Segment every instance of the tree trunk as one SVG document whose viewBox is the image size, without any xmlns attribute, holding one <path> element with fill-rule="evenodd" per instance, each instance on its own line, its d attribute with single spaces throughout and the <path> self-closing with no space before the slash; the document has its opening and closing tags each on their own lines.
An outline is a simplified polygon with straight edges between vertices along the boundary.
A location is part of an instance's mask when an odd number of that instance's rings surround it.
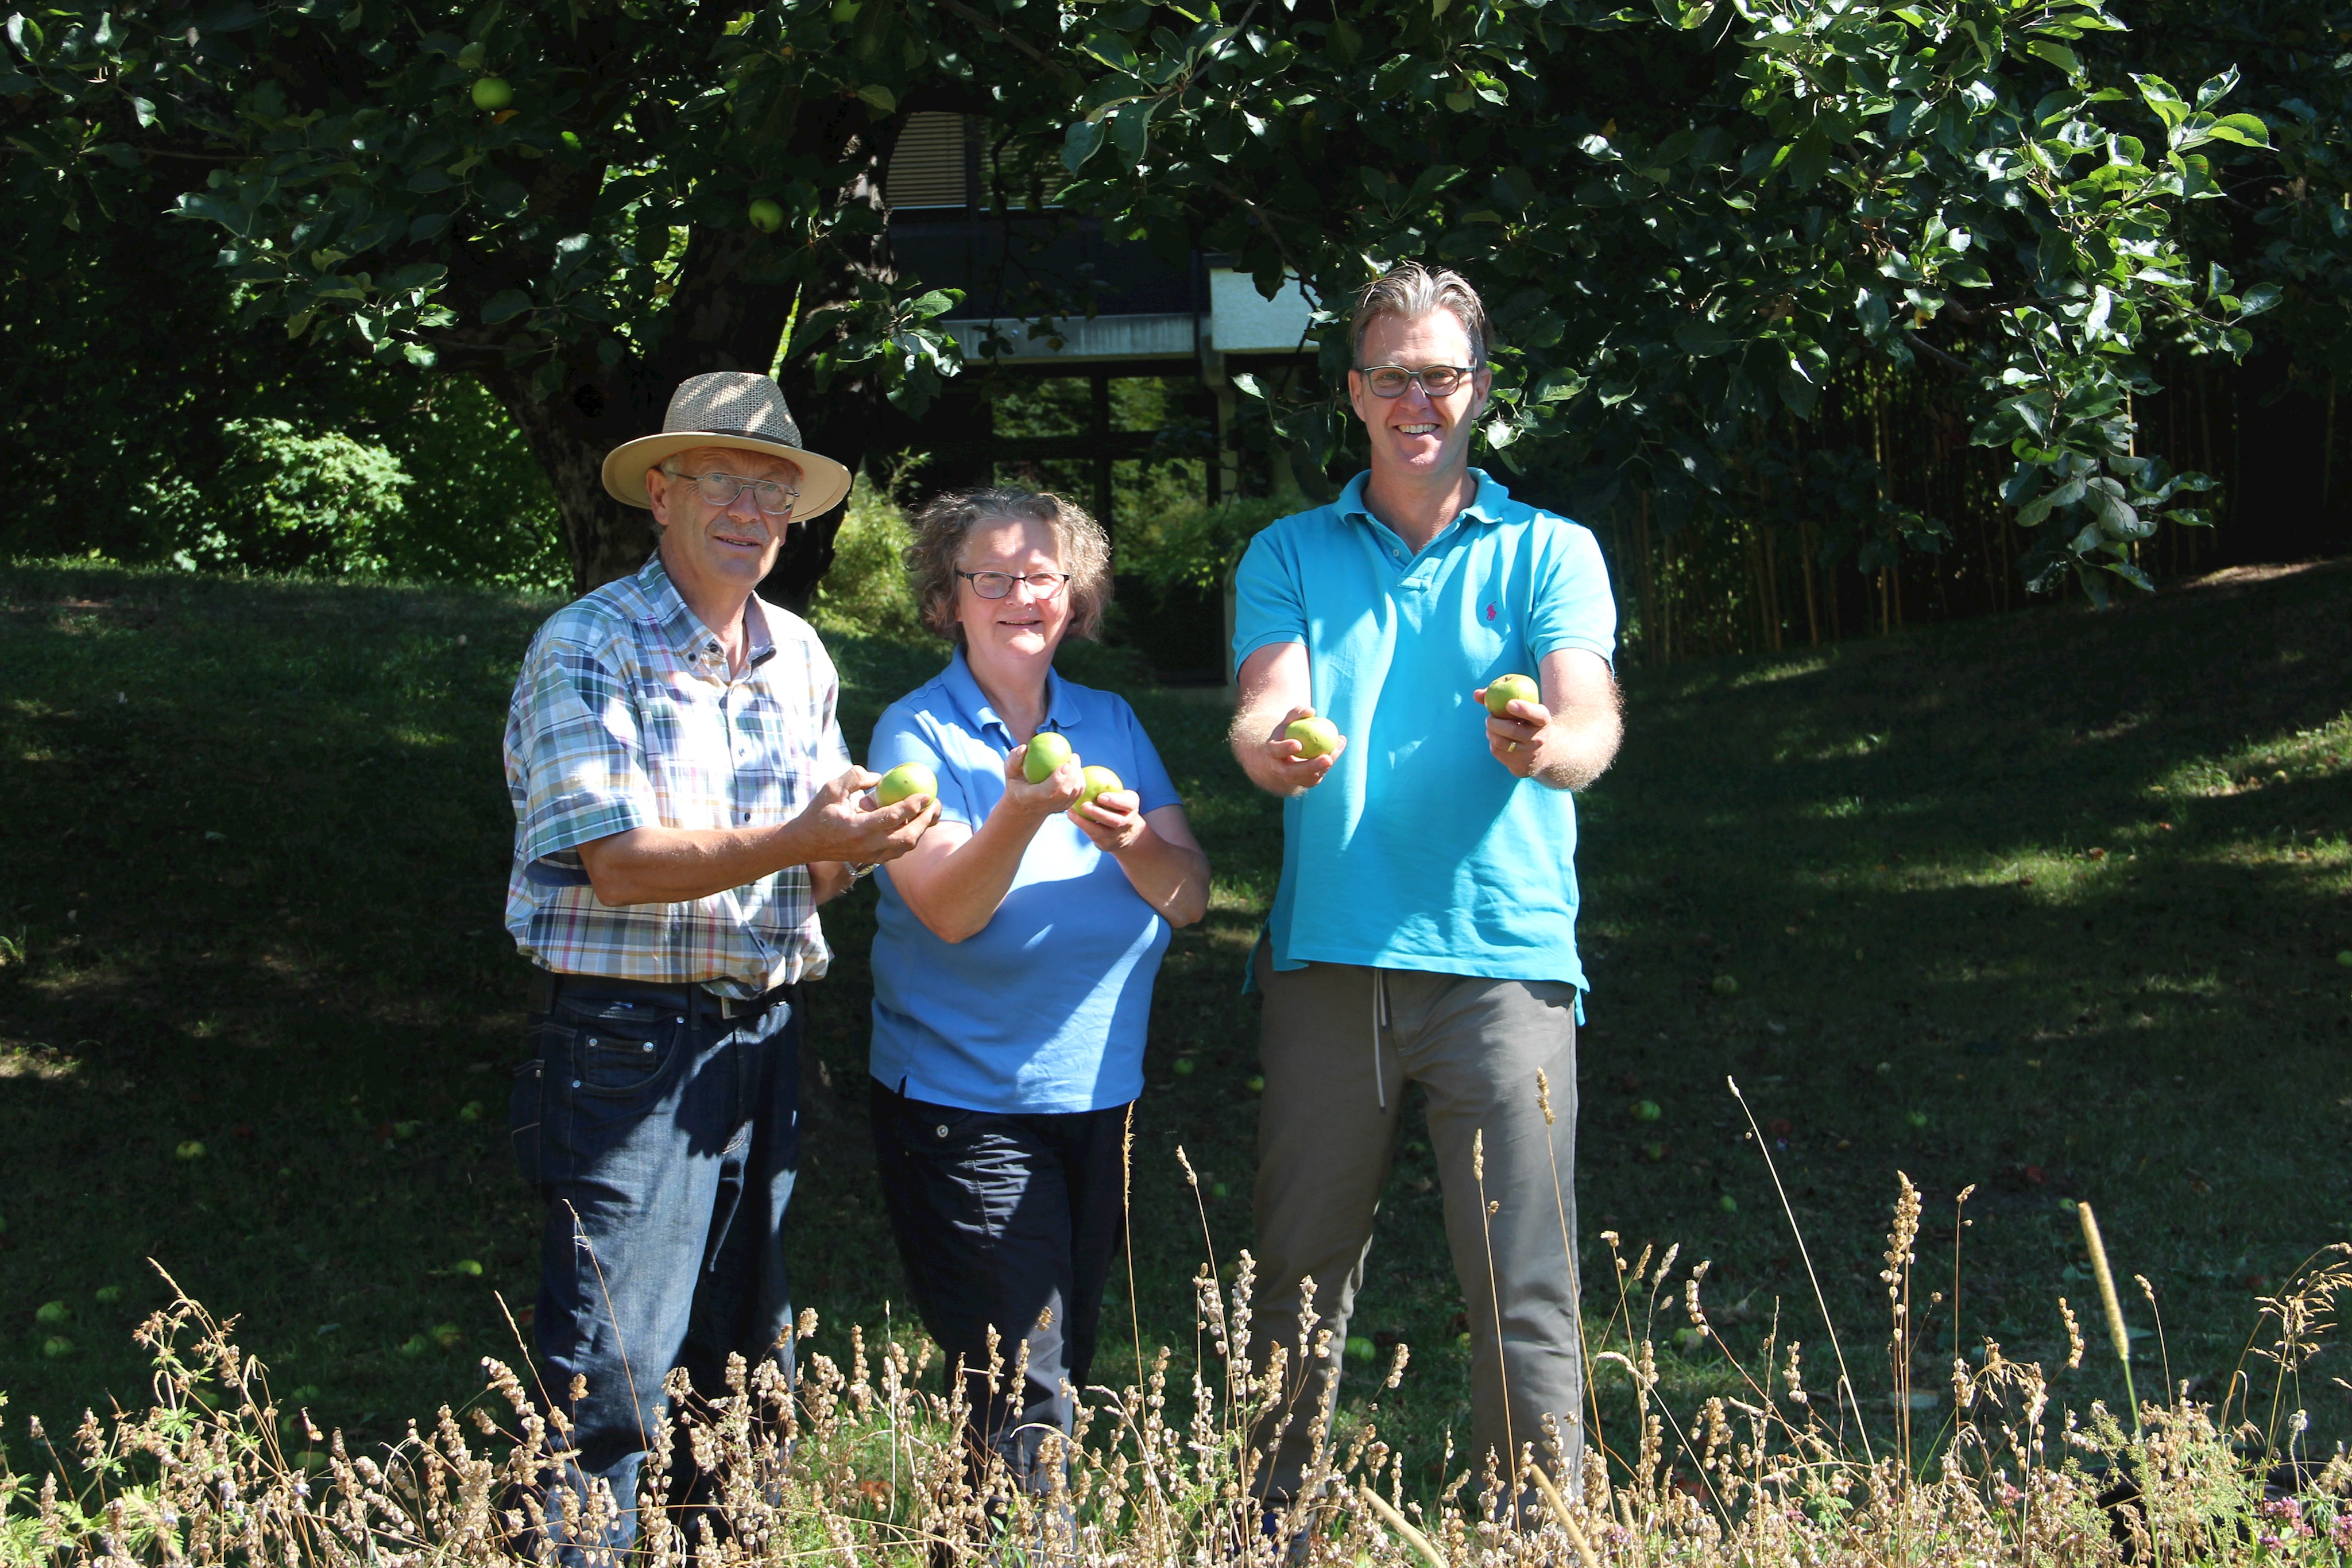
<svg viewBox="0 0 2352 1568">
<path fill-rule="evenodd" d="M 872 209 L 873 223 L 825 241 L 826 267 L 817 281 L 803 285 L 780 279 L 776 242 L 743 225 L 694 228 L 662 337 L 651 357 L 625 355 L 609 368 L 585 349 L 566 354 L 561 389 L 543 399 L 533 395 L 531 367 L 499 364 L 478 373 L 515 419 L 554 490 L 577 592 L 584 592 L 638 569 L 656 541 L 649 513 L 612 500 L 602 485 L 604 455 L 627 440 L 660 431 L 670 396 L 682 380 L 713 371 L 770 371 L 793 316 L 858 297 L 861 282 L 894 283 L 881 196 L 887 159 L 899 122 L 870 128 L 855 102 L 811 121 L 793 140 L 828 162 L 865 154 L 866 167 L 836 199 Z M 820 394 L 805 358 L 782 365 L 780 382 L 807 449 L 860 469 L 887 406 L 873 375 L 836 376 Z M 795 522 L 761 592 L 800 612 L 832 560 L 842 508 Z"/>
</svg>

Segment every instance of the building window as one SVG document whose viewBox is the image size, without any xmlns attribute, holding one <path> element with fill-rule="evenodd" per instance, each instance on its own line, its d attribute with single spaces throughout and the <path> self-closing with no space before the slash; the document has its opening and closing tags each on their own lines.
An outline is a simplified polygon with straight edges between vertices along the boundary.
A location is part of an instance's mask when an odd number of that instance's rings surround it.
<svg viewBox="0 0 2352 1568">
<path fill-rule="evenodd" d="M 885 199 L 892 209 L 965 207 L 970 204 L 967 166 L 967 125 L 963 115 L 941 112 L 919 112 L 909 115 L 893 153 L 885 187 Z"/>
</svg>

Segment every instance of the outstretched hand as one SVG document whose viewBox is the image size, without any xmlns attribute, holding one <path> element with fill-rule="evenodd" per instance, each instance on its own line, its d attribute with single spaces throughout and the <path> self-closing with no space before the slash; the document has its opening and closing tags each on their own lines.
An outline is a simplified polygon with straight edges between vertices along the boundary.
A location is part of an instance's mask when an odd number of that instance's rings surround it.
<svg viewBox="0 0 2352 1568">
<path fill-rule="evenodd" d="M 931 795 L 914 795 L 887 807 L 874 807 L 871 790 L 882 776 L 855 766 L 823 786 L 795 821 L 809 836 L 814 851 L 809 860 L 876 864 L 895 860 L 911 851 L 938 817 L 938 803 Z"/>
<path fill-rule="evenodd" d="M 1298 795 L 1320 784 L 1349 744 L 1342 735 L 1333 751 L 1316 757 L 1307 757 L 1299 742 L 1287 737 L 1288 727 L 1299 719 L 1318 716 L 1312 706 L 1294 706 L 1276 722 L 1264 744 L 1268 768 L 1281 782 L 1284 793 Z"/>
<path fill-rule="evenodd" d="M 1503 715 L 1487 714 L 1486 729 L 1490 755 L 1517 778 L 1528 778 L 1536 766 L 1538 745 L 1543 731 L 1553 720 L 1551 710 L 1538 702 L 1516 699 L 1507 704 Z M 1473 699 L 1486 712 L 1486 686 L 1474 690 Z"/>
<path fill-rule="evenodd" d="M 1076 756 L 1070 757 L 1043 781 L 1033 785 L 1027 779 L 1024 768 L 1029 746 L 1025 743 L 1012 749 L 1005 759 L 1004 771 L 1007 783 L 1003 803 L 1039 822 L 1073 806 L 1084 792 L 1083 765 Z"/>
</svg>

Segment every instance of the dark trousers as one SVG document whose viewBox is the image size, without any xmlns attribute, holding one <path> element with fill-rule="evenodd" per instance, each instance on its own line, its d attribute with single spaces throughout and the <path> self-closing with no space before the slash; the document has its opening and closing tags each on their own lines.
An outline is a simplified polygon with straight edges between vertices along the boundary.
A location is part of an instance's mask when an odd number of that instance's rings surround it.
<svg viewBox="0 0 2352 1568">
<path fill-rule="evenodd" d="M 639 1470 L 666 1416 L 661 1385 L 671 1368 L 685 1367 L 699 1390 L 720 1390 L 729 1354 L 772 1358 L 788 1378 L 793 1371 L 793 1322 L 782 1250 L 784 1215 L 799 1164 L 796 1051 L 802 1027 L 795 988 L 758 1011 L 725 1019 L 715 999 L 698 989 L 564 976 L 531 1019 L 534 1055 L 517 1076 L 511 1119 L 520 1167 L 547 1200 L 534 1333 L 546 1396 L 571 1419 L 578 1460 L 551 1480 L 578 1490 L 594 1479 L 609 1483 L 621 1513 L 611 1544 L 634 1542 Z M 585 1379 L 585 1396 L 572 1398 L 574 1377 Z"/>
<path fill-rule="evenodd" d="M 963 1367 L 975 1463 L 993 1453 L 1025 1487 L 1048 1490 L 1053 1478 L 1039 1471 L 1039 1452 L 1048 1432 L 1071 1430 L 1076 1403 L 1063 1389 L 1086 1387 L 1097 1342 L 1102 1297 L 1125 1227 L 1124 1143 L 1132 1104 L 1077 1113 L 1005 1114 L 947 1107 L 906 1098 L 872 1080 L 871 1113 L 881 1184 L 918 1311 L 950 1368 Z M 990 1330 L 996 1331 L 997 1375 L 991 1379 Z"/>
</svg>

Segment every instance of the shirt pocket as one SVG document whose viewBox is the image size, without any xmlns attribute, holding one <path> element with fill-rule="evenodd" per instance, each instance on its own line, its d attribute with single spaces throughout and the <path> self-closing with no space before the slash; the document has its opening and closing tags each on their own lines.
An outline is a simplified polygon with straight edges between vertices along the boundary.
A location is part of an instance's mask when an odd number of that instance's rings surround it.
<svg viewBox="0 0 2352 1568">
<path fill-rule="evenodd" d="M 724 714 L 714 694 L 707 694 L 692 682 L 639 681 L 635 691 L 642 749 L 642 766 L 656 792 L 657 808 L 665 826 L 684 829 L 701 829 L 728 826 L 725 780 L 730 766 L 730 743 Z"/>
</svg>

